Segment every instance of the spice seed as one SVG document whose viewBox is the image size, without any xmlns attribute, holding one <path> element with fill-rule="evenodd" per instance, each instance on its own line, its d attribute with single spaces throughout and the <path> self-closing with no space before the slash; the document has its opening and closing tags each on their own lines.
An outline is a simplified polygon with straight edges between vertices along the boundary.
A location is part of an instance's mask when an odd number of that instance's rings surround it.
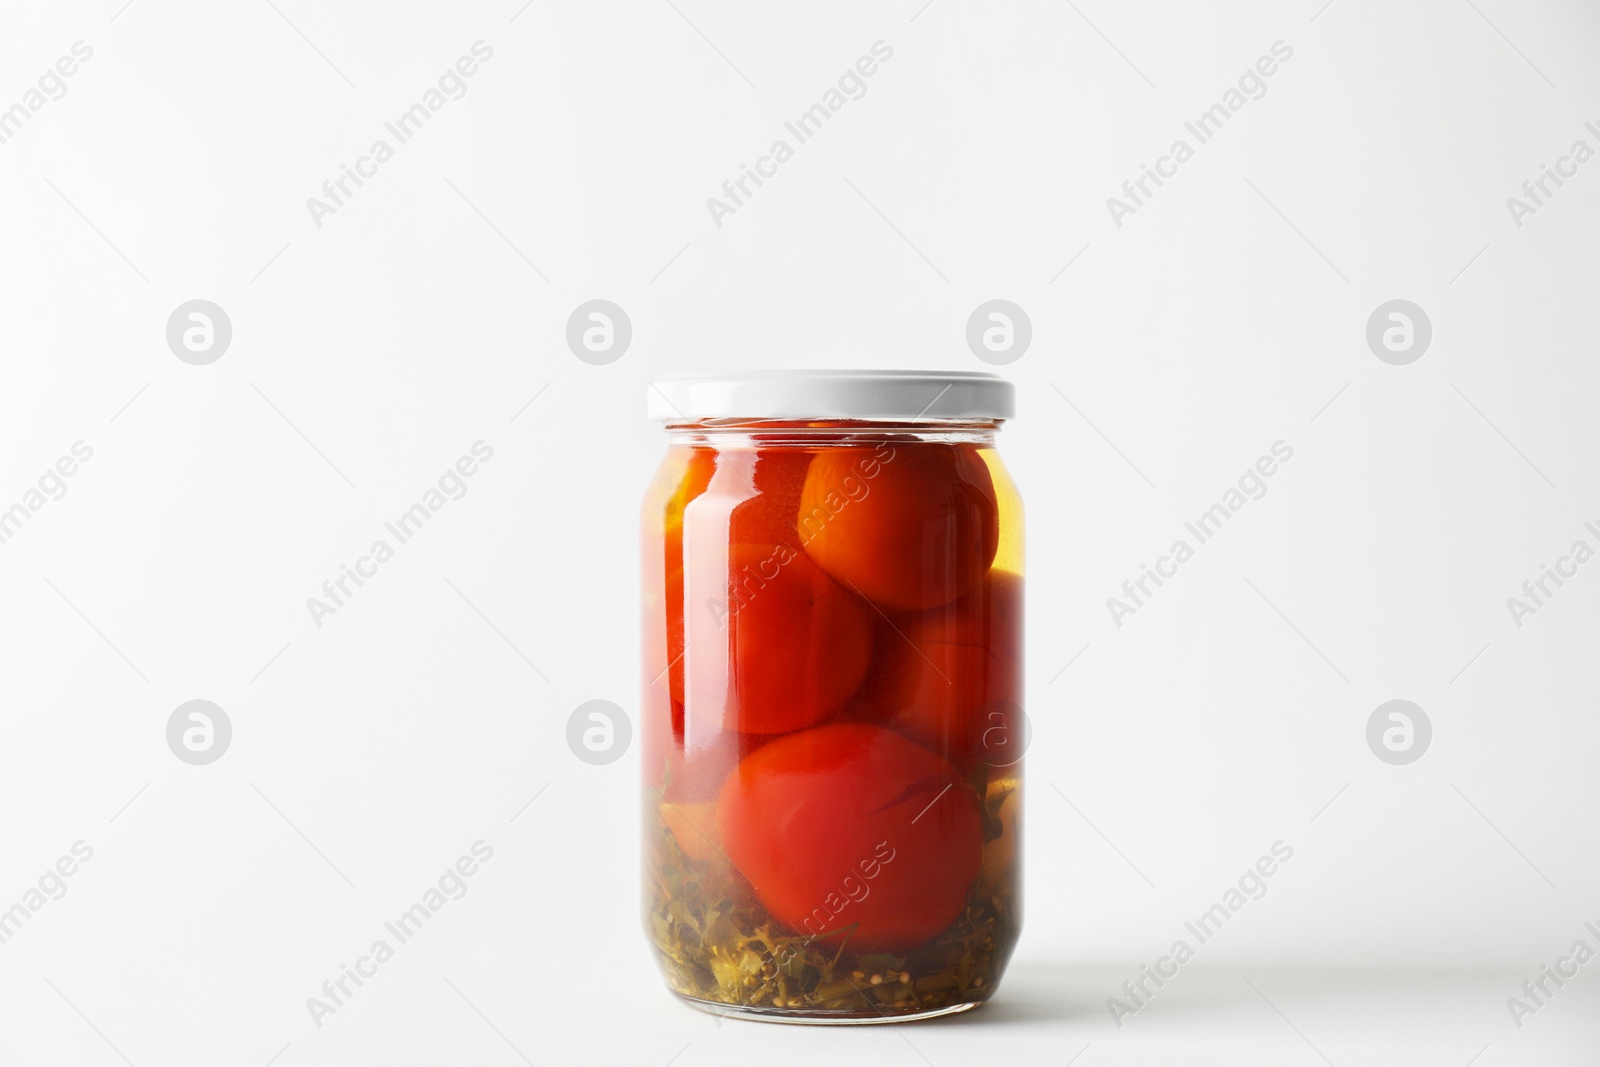
<svg viewBox="0 0 1600 1067">
<path fill-rule="evenodd" d="M 875 986 L 883 983 L 884 979 L 881 974 L 873 974 L 870 979 L 870 984 Z"/>
<path fill-rule="evenodd" d="M 899 978 L 900 984 L 909 984 L 910 980 L 910 976 L 908 972 L 901 972 Z"/>
<path fill-rule="evenodd" d="M 861 979 L 865 977 L 864 971 L 858 970 L 854 970 L 852 973 L 852 977 L 857 979 Z"/>
</svg>

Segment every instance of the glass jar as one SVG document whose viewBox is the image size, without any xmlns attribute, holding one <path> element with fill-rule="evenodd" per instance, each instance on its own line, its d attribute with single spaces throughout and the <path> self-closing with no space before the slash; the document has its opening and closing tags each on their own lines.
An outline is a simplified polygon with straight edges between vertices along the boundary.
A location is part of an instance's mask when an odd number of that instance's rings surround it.
<svg viewBox="0 0 1600 1067">
<path fill-rule="evenodd" d="M 1022 505 L 993 447 L 997 428 L 1013 412 L 1012 384 L 988 373 L 776 372 L 667 380 L 650 386 L 651 412 L 668 426 L 669 448 L 644 502 L 641 588 L 644 603 L 642 733 L 645 925 L 671 991 L 701 1009 L 766 1021 L 865 1023 L 917 1019 L 970 1009 L 992 996 L 1019 934 L 1021 757 L 1023 746 Z"/>
</svg>

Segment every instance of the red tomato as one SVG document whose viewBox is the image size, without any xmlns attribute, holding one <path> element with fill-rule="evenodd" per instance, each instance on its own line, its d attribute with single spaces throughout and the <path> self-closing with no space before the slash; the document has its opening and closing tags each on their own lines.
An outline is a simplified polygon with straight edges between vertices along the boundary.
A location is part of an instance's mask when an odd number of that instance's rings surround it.
<svg viewBox="0 0 1600 1067">
<path fill-rule="evenodd" d="M 915 611 L 948 603 L 972 589 L 992 563 L 998 547 L 998 504 L 989 468 L 974 447 L 958 445 L 888 442 L 874 447 L 837 448 L 820 451 L 811 463 L 801 497 L 798 524 L 803 547 L 826 571 L 867 598 L 889 608 Z"/>
<path fill-rule="evenodd" d="M 822 935 L 855 925 L 848 944 L 852 950 L 900 951 L 926 942 L 959 918 L 982 863 L 982 823 L 976 796 L 949 762 L 890 730 L 862 724 L 832 724 L 778 738 L 742 761 L 723 787 L 718 802 L 718 827 L 728 858 L 746 878 L 773 917 L 798 934 Z"/>
<path fill-rule="evenodd" d="M 1018 712 L 1023 701 L 1022 580 L 1017 574 L 994 570 L 972 591 L 954 603 L 896 620 L 895 630 L 881 636 L 871 680 L 854 703 L 870 718 L 890 725 L 967 769 L 982 759 L 1000 767 L 1015 761 L 1023 743 Z"/>
<path fill-rule="evenodd" d="M 733 507 L 729 525 L 729 542 L 736 543 L 799 544 L 795 527 L 801 493 L 813 454 L 797 448 L 764 448 L 757 451 L 723 451 L 719 457 L 719 468 L 733 468 L 728 488 L 748 498 Z"/>
<path fill-rule="evenodd" d="M 683 578 L 686 734 L 692 747 L 696 734 L 708 735 L 720 730 L 765 734 L 783 733 L 812 725 L 841 707 L 862 682 L 870 662 L 873 638 L 872 609 L 832 580 L 802 552 L 789 544 L 736 544 L 715 552 L 691 553 Z"/>
<path fill-rule="evenodd" d="M 686 555 L 719 551 L 722 545 L 748 543 L 797 545 L 794 520 L 810 454 L 799 450 L 718 450 L 696 447 L 677 494 L 667 503 L 665 601 L 671 607 L 665 617 L 666 639 L 659 662 L 653 658 L 650 663 L 652 677 L 666 670 L 669 690 L 678 707 L 680 738 L 684 680 L 682 655 L 684 650 L 682 566 Z"/>
</svg>

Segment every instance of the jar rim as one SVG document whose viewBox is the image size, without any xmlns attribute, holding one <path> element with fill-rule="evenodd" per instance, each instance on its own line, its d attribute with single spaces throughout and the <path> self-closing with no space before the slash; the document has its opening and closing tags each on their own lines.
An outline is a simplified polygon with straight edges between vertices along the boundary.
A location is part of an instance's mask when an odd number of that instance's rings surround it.
<svg viewBox="0 0 1600 1067">
<path fill-rule="evenodd" d="M 712 420 L 843 420 L 869 422 L 926 423 L 1002 421 L 1014 415 L 1015 386 L 1010 381 L 991 373 L 923 370 L 838 370 L 745 371 L 676 375 L 651 382 L 647 392 L 648 417 L 670 424 L 688 424 Z"/>
</svg>

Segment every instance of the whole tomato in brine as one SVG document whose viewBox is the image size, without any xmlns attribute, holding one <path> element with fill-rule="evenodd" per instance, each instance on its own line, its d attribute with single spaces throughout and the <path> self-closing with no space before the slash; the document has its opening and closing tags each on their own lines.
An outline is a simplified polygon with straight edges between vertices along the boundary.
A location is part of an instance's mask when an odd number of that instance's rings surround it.
<svg viewBox="0 0 1600 1067">
<path fill-rule="evenodd" d="M 893 731 L 865 724 L 831 724 L 780 737 L 741 761 L 721 791 L 717 805 L 720 836 L 730 862 L 746 877 L 769 914 L 798 934 L 823 936 L 853 928 L 848 944 L 852 950 L 900 951 L 928 941 L 960 917 L 982 863 L 982 821 L 976 795 L 948 761 Z"/>
<path fill-rule="evenodd" d="M 746 496 L 731 511 L 728 540 L 733 543 L 784 543 L 798 546 L 796 522 L 801 494 L 812 457 L 811 453 L 796 447 L 766 447 L 753 450 L 727 450 L 720 455 L 719 464 L 731 469 L 730 485 Z"/>
<path fill-rule="evenodd" d="M 799 506 L 799 529 L 806 552 L 828 573 L 883 608 L 918 611 L 947 603 L 971 590 L 993 562 L 999 543 L 998 502 L 988 465 L 972 446 L 896 441 L 868 447 L 826 449 L 816 455 L 809 467 Z"/>
<path fill-rule="evenodd" d="M 1014 762 L 1022 746 L 1020 707 L 1023 701 L 1022 578 L 1018 575 L 993 569 L 971 592 L 953 603 L 897 619 L 888 633 L 881 633 L 870 680 L 852 703 L 863 717 L 894 727 L 966 769 L 983 760 L 999 767 Z"/>
<path fill-rule="evenodd" d="M 692 490 L 677 508 L 675 525 L 669 525 L 666 538 L 667 568 L 665 579 L 666 600 L 672 608 L 666 619 L 667 636 L 664 659 L 658 663 L 652 660 L 652 672 L 666 671 L 671 698 L 681 706 L 685 698 L 683 665 L 685 616 L 696 607 L 684 599 L 683 566 L 687 557 L 710 557 L 727 545 L 758 544 L 771 549 L 782 544 L 797 552 L 795 521 L 799 497 L 811 455 L 796 449 L 696 449 L 685 482 Z"/>
<path fill-rule="evenodd" d="M 685 701 L 686 728 L 690 736 L 719 730 L 761 734 L 783 733 L 815 724 L 841 707 L 865 678 L 874 642 L 870 607 L 834 581 L 795 546 L 787 544 L 738 544 L 721 551 L 691 556 L 684 573 Z"/>
</svg>

